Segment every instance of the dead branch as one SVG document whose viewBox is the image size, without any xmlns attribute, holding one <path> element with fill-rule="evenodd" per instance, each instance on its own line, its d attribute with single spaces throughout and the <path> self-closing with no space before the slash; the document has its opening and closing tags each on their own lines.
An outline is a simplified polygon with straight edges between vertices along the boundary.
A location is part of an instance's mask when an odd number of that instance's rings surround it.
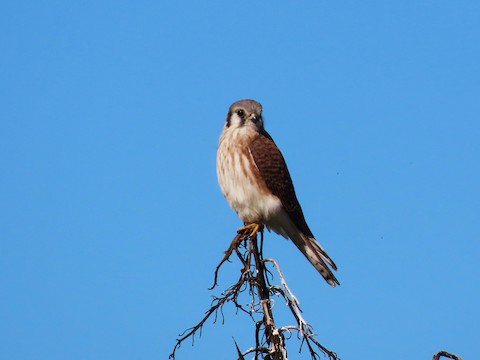
<svg viewBox="0 0 480 360">
<path fill-rule="evenodd" d="M 251 237 L 249 231 L 237 234 L 226 251 L 224 256 L 215 269 L 213 285 L 210 290 L 218 285 L 218 273 L 223 264 L 230 260 L 231 255 L 235 252 L 242 266 L 240 276 L 237 282 L 225 290 L 220 297 L 214 296 L 212 304 L 198 324 L 180 334 L 169 358 L 174 360 L 176 351 L 186 339 L 192 337 L 192 341 L 197 332 L 202 330 L 204 323 L 214 314 L 214 323 L 218 319 L 219 311 L 223 321 L 223 306 L 229 302 L 233 302 L 237 309 L 247 313 L 255 322 L 255 346 L 241 353 L 242 358 L 248 354 L 254 353 L 254 359 L 275 360 L 287 360 L 287 350 L 284 337 L 290 338 L 293 330 L 301 341 L 299 352 L 305 343 L 313 360 L 320 359 L 317 350 L 328 356 L 330 360 L 337 360 L 336 354 L 328 350 L 317 341 L 311 327 L 302 317 L 299 302 L 290 290 L 276 261 L 270 258 L 264 259 L 262 255 L 263 243 L 263 229 L 260 229 L 261 239 L 259 248 L 256 234 Z M 271 296 L 277 296 L 284 299 L 297 324 L 278 327 L 275 322 L 273 313 Z M 271 284 L 267 275 L 274 279 L 274 273 L 266 267 L 270 263 L 280 278 L 280 285 Z M 248 290 L 250 298 L 248 306 L 240 303 L 239 296 Z M 262 316 L 259 320 L 255 320 L 258 314 Z"/>
<path fill-rule="evenodd" d="M 214 273 L 214 282 L 212 286 L 208 289 L 211 290 L 217 286 L 218 272 L 222 265 L 227 261 L 228 261 L 233 251 L 238 251 L 238 247 L 239 247 L 242 241 L 246 241 L 247 237 L 245 235 L 241 234 L 237 234 L 231 243 L 229 247 L 225 252 L 225 256 L 217 266 Z"/>
<path fill-rule="evenodd" d="M 254 285 L 257 287 L 258 295 L 263 312 L 263 323 L 265 331 L 266 341 L 268 345 L 272 345 L 271 355 L 274 360 L 287 360 L 287 353 L 283 335 L 275 325 L 270 300 L 270 290 L 267 285 L 265 265 L 258 248 L 256 235 L 255 237 L 250 238 L 250 251 L 253 253 L 257 275 L 255 277 L 255 281 Z M 263 232 L 261 232 L 262 241 L 263 243 Z"/>
<path fill-rule="evenodd" d="M 461 357 L 458 356 L 447 352 L 445 351 L 441 351 L 434 355 L 432 360 L 438 360 L 442 357 L 444 357 L 456 360 L 462 360 Z"/>
</svg>

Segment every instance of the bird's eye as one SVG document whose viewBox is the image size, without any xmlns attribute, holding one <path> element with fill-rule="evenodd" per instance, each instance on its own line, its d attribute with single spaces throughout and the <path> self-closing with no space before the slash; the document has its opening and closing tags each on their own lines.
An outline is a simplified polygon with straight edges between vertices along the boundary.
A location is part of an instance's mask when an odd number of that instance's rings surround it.
<svg viewBox="0 0 480 360">
<path fill-rule="evenodd" d="M 236 112 L 238 116 L 242 117 L 246 114 L 245 113 L 243 109 L 238 109 L 240 110 L 236 110 L 238 111 Z"/>
</svg>

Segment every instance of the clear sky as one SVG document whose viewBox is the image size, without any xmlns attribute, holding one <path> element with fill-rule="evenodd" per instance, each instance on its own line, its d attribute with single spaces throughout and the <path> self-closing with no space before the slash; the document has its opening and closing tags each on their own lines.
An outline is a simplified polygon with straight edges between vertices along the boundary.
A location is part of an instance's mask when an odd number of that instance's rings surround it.
<svg viewBox="0 0 480 360">
<path fill-rule="evenodd" d="M 12 360 L 43 359 L 167 359 L 179 333 L 197 322 L 209 306 L 212 297 L 237 280 L 239 263 L 227 264 L 220 276 L 220 287 L 210 292 L 214 269 L 241 223 L 221 195 L 215 175 L 216 146 L 230 103 L 250 97 L 263 103 L 266 127 L 284 153 L 310 228 L 338 265 L 339 288 L 331 289 L 289 241 L 268 232 L 264 254 L 276 258 L 322 344 L 337 352 L 342 359 L 429 359 L 442 348 L 471 360 L 480 358 L 480 4 L 479 0 L 329 1 L 93 1 L 79 1 L 4 1 L 0 6 L 0 358 Z M 225 324 L 208 322 L 193 348 L 186 342 L 177 353 L 177 359 L 235 359 L 233 336 L 243 350 L 253 345 L 253 325 L 227 305 Z M 309 359 L 307 353 L 298 356 L 298 340 L 289 341 L 290 359 Z"/>
</svg>

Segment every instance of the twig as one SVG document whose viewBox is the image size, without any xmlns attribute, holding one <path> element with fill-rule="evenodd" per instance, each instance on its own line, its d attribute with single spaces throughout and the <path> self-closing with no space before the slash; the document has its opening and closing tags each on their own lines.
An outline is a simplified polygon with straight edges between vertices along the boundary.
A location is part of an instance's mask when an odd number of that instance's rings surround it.
<svg viewBox="0 0 480 360">
<path fill-rule="evenodd" d="M 283 289 L 277 286 L 271 286 L 271 291 L 278 293 L 286 300 L 287 305 L 290 309 L 297 322 L 297 326 L 285 326 L 280 329 L 282 332 L 286 331 L 291 332 L 291 330 L 296 330 L 302 341 L 302 345 L 305 341 L 310 352 L 312 359 L 317 359 L 318 357 L 311 343 L 315 345 L 326 355 L 333 360 L 337 360 L 337 355 L 320 344 L 315 338 L 315 334 L 313 333 L 311 325 L 308 324 L 301 315 L 302 311 L 299 306 L 299 301 L 291 291 L 286 282 L 278 264 L 274 259 L 267 258 L 262 261 L 272 263 L 278 273 Z"/>
<path fill-rule="evenodd" d="M 432 360 L 438 360 L 441 358 L 439 357 L 444 357 L 456 360 L 462 360 L 461 357 L 458 356 L 447 352 L 445 351 L 441 351 L 434 355 Z"/>
<path fill-rule="evenodd" d="M 213 304 L 199 323 L 193 327 L 186 330 L 180 334 L 181 337 L 177 339 L 177 342 L 172 352 L 169 357 L 169 359 L 174 359 L 176 350 L 180 347 L 181 343 L 186 339 L 195 334 L 198 330 L 202 328 L 204 324 L 212 314 L 217 312 L 225 303 L 229 301 L 234 300 L 236 305 L 238 305 L 234 299 L 237 295 L 241 288 L 245 280 L 243 278 L 245 274 L 243 272 L 240 278 L 237 283 L 230 288 L 224 295 L 222 298 L 214 297 Z M 241 306 L 236 306 L 239 307 L 245 311 Z"/>
<path fill-rule="evenodd" d="M 241 234 L 237 234 L 231 243 L 229 247 L 225 252 L 225 256 L 217 266 L 214 273 L 214 282 L 212 286 L 208 289 L 211 290 L 217 286 L 218 272 L 221 267 L 225 262 L 229 260 L 229 258 L 234 250 L 238 251 L 238 246 L 239 248 L 240 243 L 246 239 L 245 235 Z"/>
</svg>

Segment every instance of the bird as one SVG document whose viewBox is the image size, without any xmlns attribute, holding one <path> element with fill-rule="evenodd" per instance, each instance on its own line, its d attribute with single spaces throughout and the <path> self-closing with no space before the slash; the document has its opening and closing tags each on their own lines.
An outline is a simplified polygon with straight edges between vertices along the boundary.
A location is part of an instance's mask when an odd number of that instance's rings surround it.
<svg viewBox="0 0 480 360">
<path fill-rule="evenodd" d="M 291 177 L 282 154 L 272 138 L 265 129 L 262 114 L 262 105 L 254 100 L 247 99 L 237 101 L 230 106 L 217 148 L 216 168 L 219 185 L 224 196 L 229 204 L 244 223 L 244 227 L 238 228 L 238 232 L 250 231 L 250 237 L 254 236 L 264 225 L 269 229 L 292 241 L 315 268 L 332 287 L 340 284 L 331 270 L 338 270 L 336 265 L 315 238 L 306 222 L 301 206 L 297 198 Z"/>
</svg>

